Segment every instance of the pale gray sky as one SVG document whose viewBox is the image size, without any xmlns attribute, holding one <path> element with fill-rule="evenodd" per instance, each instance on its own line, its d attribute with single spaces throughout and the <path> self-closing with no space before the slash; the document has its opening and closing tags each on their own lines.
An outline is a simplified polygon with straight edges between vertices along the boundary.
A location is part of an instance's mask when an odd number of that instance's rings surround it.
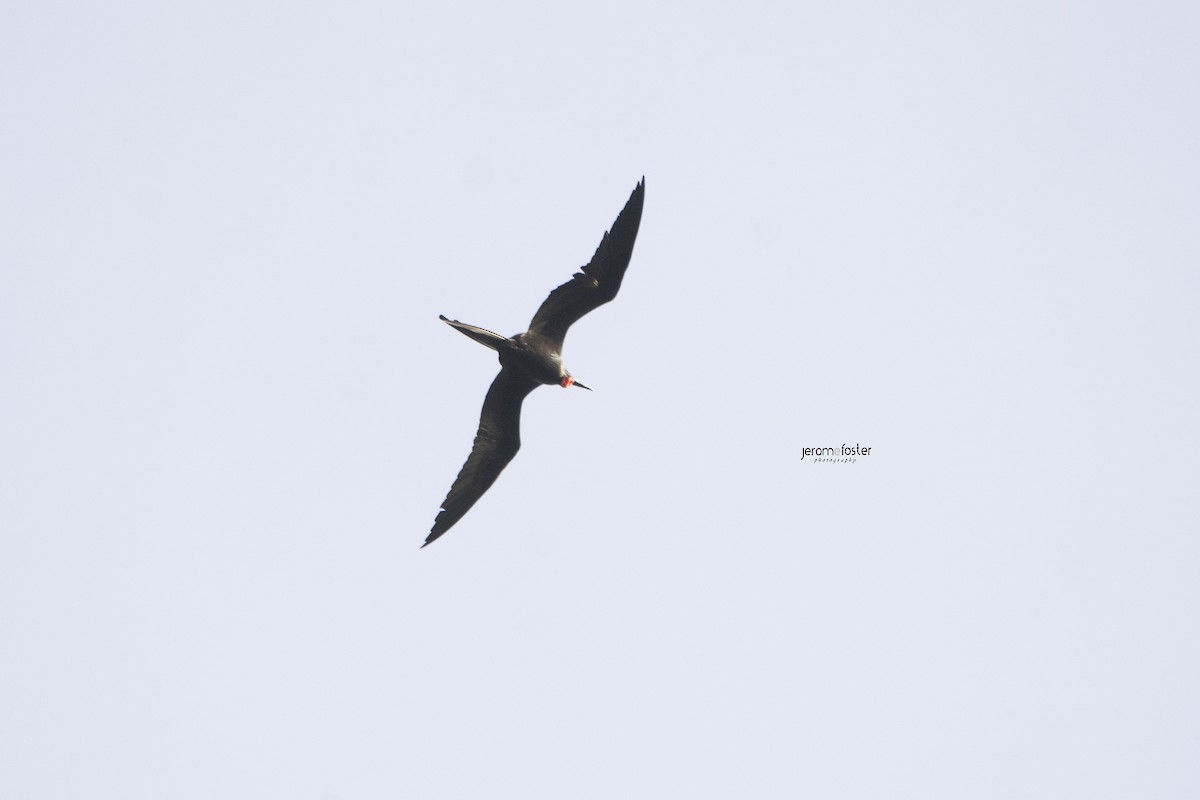
<svg viewBox="0 0 1200 800">
<path fill-rule="evenodd" d="M 963 3 L 538 4 L 8 3 L 0 15 L 0 796 L 18 798 L 914 798 L 1190 798 L 1200 795 L 1200 543 L 1196 496 L 1200 177 L 1200 11 L 1194 3 Z M 439 313 L 509 334 L 522 330 L 547 292 L 585 263 L 642 174 L 648 185 L 641 234 L 620 296 L 571 330 L 565 362 L 595 393 L 540 389 L 525 403 L 524 449 L 486 497 L 441 541 L 418 550 L 470 445 L 495 357 L 437 321 Z M 855 464 L 813 464 L 803 446 L 870 445 Z"/>
</svg>

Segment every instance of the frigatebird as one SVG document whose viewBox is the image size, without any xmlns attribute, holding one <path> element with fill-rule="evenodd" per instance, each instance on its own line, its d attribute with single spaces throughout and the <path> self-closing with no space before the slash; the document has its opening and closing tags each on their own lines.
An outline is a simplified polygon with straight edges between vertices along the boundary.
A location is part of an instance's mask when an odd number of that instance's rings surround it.
<svg viewBox="0 0 1200 800">
<path fill-rule="evenodd" d="M 603 237 L 590 262 L 565 283 L 553 290 L 535 313 L 527 331 L 508 337 L 439 315 L 440 319 L 470 338 L 498 352 L 501 369 L 486 394 L 472 450 L 443 502 L 423 548 L 441 536 L 462 518 L 495 481 L 520 448 L 520 415 L 524 399 L 541 384 L 590 389 L 577 381 L 563 366 L 562 349 L 568 328 L 587 313 L 615 298 L 630 260 L 641 220 L 644 196 L 644 177 L 637 185 L 610 230 Z"/>
</svg>

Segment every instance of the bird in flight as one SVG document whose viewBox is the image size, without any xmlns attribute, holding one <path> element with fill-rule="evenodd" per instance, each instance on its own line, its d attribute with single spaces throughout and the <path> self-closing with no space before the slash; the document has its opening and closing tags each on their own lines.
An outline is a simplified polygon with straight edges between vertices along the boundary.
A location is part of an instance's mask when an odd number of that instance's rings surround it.
<svg viewBox="0 0 1200 800">
<path fill-rule="evenodd" d="M 525 397 L 541 384 L 590 389 L 577 381 L 564 367 L 561 352 L 568 328 L 587 313 L 615 298 L 630 260 L 642 215 L 644 195 L 644 178 L 637 185 L 609 232 L 605 233 L 590 262 L 566 282 L 552 291 L 536 312 L 526 332 L 509 337 L 441 316 L 441 320 L 474 340 L 498 352 L 501 369 L 486 394 L 472 450 L 451 487 L 423 547 L 435 541 L 459 521 L 495 481 L 520 448 L 520 413 Z"/>
</svg>

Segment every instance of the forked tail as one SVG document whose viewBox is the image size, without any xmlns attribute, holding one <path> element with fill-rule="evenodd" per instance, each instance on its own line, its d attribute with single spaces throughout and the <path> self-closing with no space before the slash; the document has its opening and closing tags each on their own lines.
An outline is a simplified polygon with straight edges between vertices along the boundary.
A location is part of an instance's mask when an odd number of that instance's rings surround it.
<svg viewBox="0 0 1200 800">
<path fill-rule="evenodd" d="M 449 319 L 443 315 L 438 315 L 441 320 L 465 335 L 478 342 L 494 350 L 498 350 L 500 343 L 507 341 L 507 337 L 502 336 L 491 331 L 454 320 Z"/>
</svg>

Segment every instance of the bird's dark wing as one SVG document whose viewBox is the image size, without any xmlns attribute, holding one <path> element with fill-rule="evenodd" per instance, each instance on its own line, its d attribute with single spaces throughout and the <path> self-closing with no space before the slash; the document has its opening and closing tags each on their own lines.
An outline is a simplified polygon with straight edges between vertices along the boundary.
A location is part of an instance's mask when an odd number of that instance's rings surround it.
<svg viewBox="0 0 1200 800">
<path fill-rule="evenodd" d="M 498 374 L 488 391 L 483 406 L 479 425 L 471 452 L 450 489 L 423 547 L 434 541 L 458 522 L 490 487 L 520 448 L 520 415 L 524 399 L 538 384 L 506 368 Z"/>
<path fill-rule="evenodd" d="M 570 280 L 553 290 L 537 311 L 530 324 L 529 331 L 547 337 L 560 351 L 569 327 L 590 311 L 615 298 L 630 260 L 640 224 L 644 198 L 644 177 L 636 187 L 609 232 L 605 234 L 590 262 Z"/>
</svg>

